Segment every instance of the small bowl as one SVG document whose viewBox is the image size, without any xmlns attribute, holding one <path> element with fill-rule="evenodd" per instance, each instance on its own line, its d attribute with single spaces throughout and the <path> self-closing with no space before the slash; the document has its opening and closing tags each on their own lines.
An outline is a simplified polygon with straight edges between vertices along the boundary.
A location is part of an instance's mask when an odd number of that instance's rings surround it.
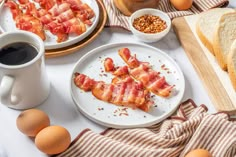
<svg viewBox="0 0 236 157">
<path fill-rule="evenodd" d="M 130 16 L 129 21 L 129 26 L 131 31 L 134 35 L 135 36 L 140 40 L 144 42 L 150 43 L 159 41 L 161 39 L 165 36 L 167 35 L 170 30 L 171 26 L 171 20 L 167 14 L 161 11 L 156 9 L 147 8 L 145 9 L 141 9 L 135 12 Z M 163 20 L 166 22 L 167 26 L 163 31 L 155 33 L 145 33 L 138 30 L 133 26 L 133 23 L 135 19 L 144 15 L 147 15 L 145 14 L 151 15 L 158 16 Z"/>
</svg>

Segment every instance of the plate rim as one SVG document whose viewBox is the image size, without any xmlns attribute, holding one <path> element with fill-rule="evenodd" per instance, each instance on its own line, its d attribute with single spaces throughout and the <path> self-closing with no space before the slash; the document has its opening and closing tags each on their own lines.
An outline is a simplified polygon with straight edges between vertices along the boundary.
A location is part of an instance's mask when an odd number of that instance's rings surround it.
<svg viewBox="0 0 236 157">
<path fill-rule="evenodd" d="M 52 45 L 46 45 L 44 42 L 45 50 L 49 50 L 58 49 L 70 46 L 71 45 L 75 44 L 81 41 L 91 34 L 94 30 L 98 24 L 99 21 L 100 11 L 97 0 L 88 0 L 95 4 L 95 8 L 96 9 L 93 8 L 91 9 L 95 10 L 97 10 L 96 14 L 94 15 L 96 15 L 94 20 L 92 26 L 89 26 L 86 31 L 87 32 L 85 32 L 80 35 L 73 38 L 69 41 L 65 41 L 65 42 L 58 43 L 55 41 L 56 43 Z M 5 0 L 2 0 L 0 3 L 0 15 L 4 7 Z M 8 31 L 3 29 L 3 28 L 0 24 L 0 32 L 4 33 L 5 32 L 10 32 Z M 82 1 L 85 3 L 83 0 Z M 10 31 L 12 31 L 11 29 Z"/>
<path fill-rule="evenodd" d="M 71 72 L 70 79 L 70 92 L 72 99 L 79 111 L 92 121 L 104 126 L 109 127 L 120 129 L 131 128 L 143 127 L 147 127 L 158 123 L 162 121 L 174 113 L 180 104 L 184 96 L 185 90 L 186 85 L 184 76 L 182 71 L 176 61 L 163 51 L 157 48 L 146 44 L 136 43 L 131 42 L 127 43 L 120 42 L 118 43 L 112 43 L 103 45 L 95 48 L 90 51 L 81 57 L 74 65 Z M 170 60 L 173 65 L 174 63 L 175 68 L 177 69 L 181 79 L 182 86 L 180 86 L 184 89 L 182 89 L 180 94 L 181 94 L 175 106 L 172 110 L 160 116 L 160 118 L 151 121 L 147 123 L 137 124 L 124 124 L 120 125 L 116 124 L 108 123 L 98 119 L 94 116 L 85 111 L 86 110 L 82 108 L 77 101 L 74 95 L 73 88 L 72 86 L 74 85 L 73 79 L 75 70 L 79 63 L 85 59 L 89 56 L 95 53 L 95 54 L 102 50 L 106 49 L 106 48 L 122 46 L 128 47 L 128 45 L 136 46 L 134 45 L 145 47 L 149 49 L 157 50 L 159 52 L 165 57 Z"/>
</svg>

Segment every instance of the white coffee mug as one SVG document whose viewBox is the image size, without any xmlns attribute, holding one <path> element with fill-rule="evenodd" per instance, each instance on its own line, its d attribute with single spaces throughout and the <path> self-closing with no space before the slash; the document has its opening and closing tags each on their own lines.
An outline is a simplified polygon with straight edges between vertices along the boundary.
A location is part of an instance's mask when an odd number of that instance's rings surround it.
<svg viewBox="0 0 236 157">
<path fill-rule="evenodd" d="M 47 76 L 45 67 L 44 48 L 44 44 L 40 37 L 30 32 L 24 31 L 16 31 L 4 33 L 0 35 L 0 53 L 1 53 L 4 48 L 15 43 L 27 43 L 32 46 L 36 49 L 36 53 L 34 57 L 28 61 L 24 63 L 16 65 L 14 63 L 14 59 L 9 58 L 5 59 L 5 58 L 1 59 L 2 56 L 7 57 L 7 53 L 4 55 L 0 54 L 0 95 L 1 104 L 5 105 L 11 108 L 18 109 L 26 109 L 35 107 L 39 105 L 46 100 L 49 94 L 50 88 L 50 83 Z M 15 54 L 19 52 L 12 51 L 12 56 L 18 56 Z M 12 61 L 9 65 L 7 60 Z"/>
</svg>

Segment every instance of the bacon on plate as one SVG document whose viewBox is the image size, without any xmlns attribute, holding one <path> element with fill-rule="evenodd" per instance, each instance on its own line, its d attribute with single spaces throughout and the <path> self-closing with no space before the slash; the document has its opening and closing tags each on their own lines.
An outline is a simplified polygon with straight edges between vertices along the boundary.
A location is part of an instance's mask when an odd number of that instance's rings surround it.
<svg viewBox="0 0 236 157">
<path fill-rule="evenodd" d="M 173 90 L 174 85 L 169 85 L 166 81 L 164 76 L 160 76 L 160 75 L 157 71 L 153 70 L 149 64 L 150 63 L 144 62 L 142 62 L 137 59 L 135 55 L 133 57 L 131 54 L 130 50 L 127 48 L 123 48 L 119 50 L 119 54 L 124 61 L 129 66 L 130 70 L 129 72 L 132 77 L 139 81 L 143 83 L 144 87 L 153 93 L 164 97 L 168 97 L 170 95 L 172 88 Z"/>
<path fill-rule="evenodd" d="M 44 31 L 42 22 L 38 19 L 32 15 L 29 15 L 28 12 L 24 13 L 21 10 L 19 6 L 16 2 L 11 0 L 12 1 L 7 1 L 6 4 L 10 9 L 12 13 L 14 19 L 16 23 L 16 27 L 22 30 L 24 30 L 29 31 L 38 35 L 43 40 L 47 39 L 46 38 L 45 33 Z M 33 8 L 34 8 L 33 5 L 28 5 Z"/>
<path fill-rule="evenodd" d="M 147 112 L 153 103 L 150 99 L 150 92 L 144 89 L 130 77 L 127 74 L 127 77 L 123 79 L 117 79 L 115 82 L 108 84 L 102 81 L 96 81 L 83 74 L 77 73 L 75 73 L 74 82 L 76 86 L 85 91 L 91 91 L 94 96 L 98 99 L 107 102 L 117 105 L 127 106 L 136 109 L 134 108 L 139 108 Z"/>
<path fill-rule="evenodd" d="M 128 72 L 128 67 L 126 66 L 119 66 L 115 67 L 113 60 L 110 58 L 106 58 L 104 61 L 104 67 L 106 72 L 112 72 L 113 75 L 118 76 L 126 75 L 130 72 Z"/>
<path fill-rule="evenodd" d="M 32 32 L 37 34 L 44 40 L 46 39 L 45 30 L 49 30 L 52 34 L 57 36 L 57 42 L 62 42 L 68 39 L 70 34 L 80 35 L 87 31 L 87 26 L 91 26 L 92 22 L 91 20 L 95 15 L 94 11 L 90 7 L 90 6 L 80 0 L 17 0 L 19 1 L 11 0 L 7 0 L 6 6 L 10 8 L 14 20 L 15 20 L 17 28 Z"/>
</svg>

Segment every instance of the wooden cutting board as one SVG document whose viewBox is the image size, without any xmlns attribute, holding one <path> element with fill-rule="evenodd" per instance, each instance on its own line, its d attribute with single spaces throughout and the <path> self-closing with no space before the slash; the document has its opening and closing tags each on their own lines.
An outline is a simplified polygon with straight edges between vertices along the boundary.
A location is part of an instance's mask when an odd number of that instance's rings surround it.
<svg viewBox="0 0 236 157">
<path fill-rule="evenodd" d="M 218 111 L 222 111 L 227 112 L 232 115 L 232 114 L 236 115 L 236 93 L 232 86 L 228 75 L 226 71 L 221 70 L 215 58 L 201 42 L 196 33 L 195 25 L 198 17 L 198 15 L 193 15 L 191 16 L 182 17 L 173 19 L 172 24 L 173 22 L 173 27 L 179 39 L 182 46 L 186 53 L 186 54 L 193 65 L 200 78 L 202 81 L 213 104 Z"/>
</svg>

